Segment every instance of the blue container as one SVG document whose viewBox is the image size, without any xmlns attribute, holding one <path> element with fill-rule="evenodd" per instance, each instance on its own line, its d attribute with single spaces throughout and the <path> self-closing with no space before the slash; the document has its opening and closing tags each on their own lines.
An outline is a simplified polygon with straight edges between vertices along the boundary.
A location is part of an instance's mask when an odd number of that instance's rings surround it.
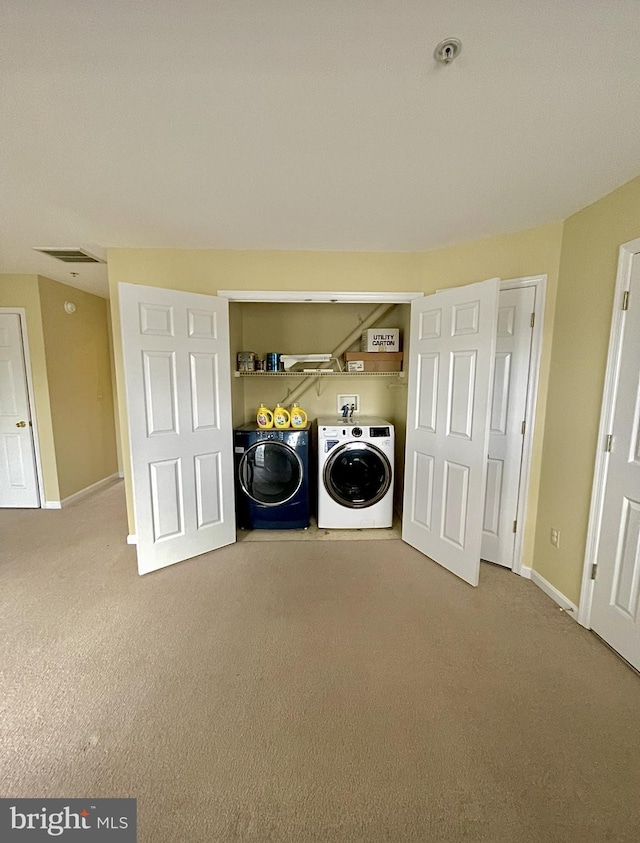
<svg viewBox="0 0 640 843">
<path fill-rule="evenodd" d="M 266 371 L 270 371 L 274 372 L 279 370 L 279 353 L 266 353 Z"/>
</svg>

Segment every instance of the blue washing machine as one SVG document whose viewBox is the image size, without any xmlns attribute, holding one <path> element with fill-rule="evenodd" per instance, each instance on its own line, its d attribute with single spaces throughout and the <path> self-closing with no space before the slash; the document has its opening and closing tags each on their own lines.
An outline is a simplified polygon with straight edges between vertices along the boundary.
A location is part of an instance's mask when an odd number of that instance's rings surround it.
<svg viewBox="0 0 640 843">
<path fill-rule="evenodd" d="M 310 488 L 309 468 L 310 434 L 309 429 L 266 430 L 257 428 L 255 424 L 246 424 L 234 431 L 234 452 L 237 526 L 241 529 L 308 529 L 310 522 Z"/>
</svg>

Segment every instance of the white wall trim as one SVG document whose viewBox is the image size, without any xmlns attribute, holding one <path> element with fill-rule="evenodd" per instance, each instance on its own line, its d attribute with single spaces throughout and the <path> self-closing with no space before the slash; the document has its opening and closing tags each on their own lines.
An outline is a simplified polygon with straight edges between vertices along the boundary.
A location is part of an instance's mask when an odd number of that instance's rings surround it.
<svg viewBox="0 0 640 843">
<path fill-rule="evenodd" d="M 135 534 L 128 534 L 126 540 L 128 545 L 137 545 L 137 535 Z"/>
<path fill-rule="evenodd" d="M 61 500 L 61 506 L 64 507 L 77 500 L 97 491 L 101 488 L 112 483 L 120 479 L 118 473 L 114 473 L 67 497 Z"/>
<path fill-rule="evenodd" d="M 547 274 L 501 281 L 500 290 L 515 289 L 534 286 L 535 290 L 534 311 L 535 315 L 529 364 L 525 419 L 526 425 L 522 453 L 517 508 L 517 517 L 519 526 L 514 539 L 514 559 L 512 571 L 524 577 L 522 561 L 525 534 L 527 527 L 526 519 L 531 471 L 541 359 L 547 280 Z"/>
<path fill-rule="evenodd" d="M 307 302 L 358 303 L 385 303 L 396 304 L 409 303 L 413 300 L 424 296 L 423 292 L 336 292 L 312 291 L 258 291 L 236 290 L 218 290 L 216 295 L 226 298 L 230 301 L 243 302 L 284 303 Z"/>
<path fill-rule="evenodd" d="M 616 282 L 612 308 L 613 310 L 600 422 L 597 443 L 594 475 L 583 570 L 578 622 L 590 629 L 590 622 L 594 582 L 591 578 L 592 565 L 596 562 L 598 545 L 601 529 L 605 487 L 610 455 L 604 449 L 605 437 L 611 432 L 621 361 L 621 354 L 626 312 L 621 309 L 622 297 L 625 291 L 629 289 L 631 272 L 634 255 L 640 253 L 640 239 L 635 239 L 620 246 Z"/>
<path fill-rule="evenodd" d="M 573 603 L 561 592 L 538 573 L 535 569 L 531 569 L 531 574 L 530 579 L 536 585 L 559 606 L 572 617 L 577 621 L 578 611 L 577 606 Z"/>
<path fill-rule="evenodd" d="M 49 501 L 45 500 L 43 503 L 41 508 L 51 510 L 58 510 L 62 508 L 62 504 L 61 501 Z"/>
<path fill-rule="evenodd" d="M 527 566 L 521 566 L 520 576 L 530 580 L 557 604 L 563 610 L 577 621 L 578 619 L 578 607 L 573 603 L 561 592 L 534 569 Z"/>
<path fill-rule="evenodd" d="M 0 313 L 13 313 L 19 316 L 22 340 L 30 418 L 33 442 L 38 494 L 41 508 L 58 508 L 56 507 L 47 507 L 44 492 L 44 485 L 37 418 L 36 406 L 32 375 L 32 371 L 28 335 L 28 329 L 25 308 L 17 307 L 0 307 Z"/>
</svg>

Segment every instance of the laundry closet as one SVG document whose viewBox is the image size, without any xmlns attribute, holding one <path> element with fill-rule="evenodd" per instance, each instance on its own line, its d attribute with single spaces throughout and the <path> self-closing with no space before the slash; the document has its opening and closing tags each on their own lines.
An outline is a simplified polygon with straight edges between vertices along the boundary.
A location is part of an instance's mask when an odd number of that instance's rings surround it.
<svg viewBox="0 0 640 843">
<path fill-rule="evenodd" d="M 407 384 L 405 365 L 410 326 L 410 304 L 389 304 L 385 312 L 372 325 L 369 317 L 381 308 L 377 302 L 240 302 L 231 301 L 229 306 L 232 377 L 233 428 L 255 422 L 257 408 L 262 404 L 273 409 L 279 403 L 287 407 L 292 403 L 291 397 L 305 408 L 312 430 L 318 418 L 340 418 L 341 395 L 357 396 L 358 410 L 351 418 L 355 425 L 361 417 L 377 417 L 386 420 L 395 427 L 394 500 L 396 509 L 400 510 L 403 492 L 404 431 L 406 422 Z M 363 325 L 399 328 L 403 359 L 401 372 L 347 372 L 343 355 L 331 359 L 322 373 L 317 375 L 300 372 L 239 372 L 236 360 L 239 352 L 252 351 L 263 360 L 270 351 L 288 355 L 321 353 L 332 354 L 351 335 L 358 334 L 349 348 L 360 351 L 360 329 Z M 316 443 L 314 434 L 314 461 Z"/>
</svg>

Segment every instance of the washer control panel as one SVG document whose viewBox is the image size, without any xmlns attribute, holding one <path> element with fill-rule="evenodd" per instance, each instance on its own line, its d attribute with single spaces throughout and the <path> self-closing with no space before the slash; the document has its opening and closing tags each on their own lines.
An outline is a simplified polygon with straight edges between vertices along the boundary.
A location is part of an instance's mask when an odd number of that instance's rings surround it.
<svg viewBox="0 0 640 843">
<path fill-rule="evenodd" d="M 352 435 L 357 438 L 361 437 L 363 433 L 362 428 L 358 427 L 354 427 L 353 429 L 352 427 Z"/>
</svg>

